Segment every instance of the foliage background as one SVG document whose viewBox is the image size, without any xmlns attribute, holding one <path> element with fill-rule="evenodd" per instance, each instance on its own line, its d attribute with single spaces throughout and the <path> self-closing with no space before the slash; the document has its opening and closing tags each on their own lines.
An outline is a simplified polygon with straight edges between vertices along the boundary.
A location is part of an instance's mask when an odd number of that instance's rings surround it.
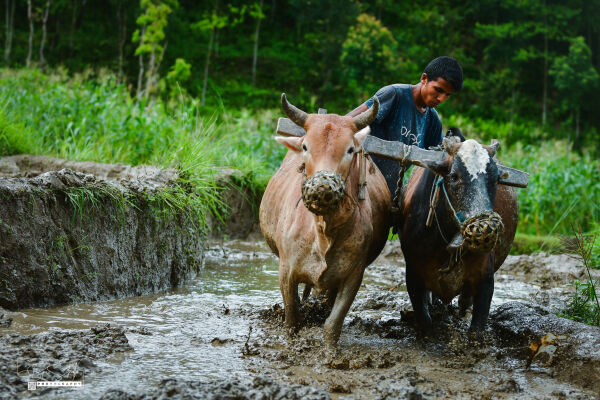
<svg viewBox="0 0 600 400">
<path fill-rule="evenodd" d="M 498 157 L 508 165 L 531 172 L 530 188 L 519 191 L 521 212 L 519 232 L 535 236 L 569 234 L 571 221 L 579 223 L 586 232 L 599 230 L 600 205 L 600 113 L 596 112 L 595 94 L 599 91 L 600 45 L 600 0 L 580 1 L 535 0 L 473 1 L 432 0 L 424 3 L 384 0 L 361 1 L 322 0 L 87 0 L 4 0 L 1 32 L 4 38 L 4 68 L 0 72 L 0 155 L 25 152 L 104 162 L 148 163 L 185 168 L 200 180 L 216 165 L 233 166 L 245 172 L 251 184 L 261 190 L 285 153 L 271 138 L 279 112 L 279 94 L 285 91 L 293 102 L 310 112 L 324 106 L 331 112 L 346 113 L 370 97 L 380 87 L 394 82 L 416 83 L 425 65 L 434 57 L 451 54 L 461 62 L 466 77 L 463 90 L 438 108 L 445 127 L 459 126 L 467 136 L 486 141 L 496 137 L 503 143 Z"/>
</svg>

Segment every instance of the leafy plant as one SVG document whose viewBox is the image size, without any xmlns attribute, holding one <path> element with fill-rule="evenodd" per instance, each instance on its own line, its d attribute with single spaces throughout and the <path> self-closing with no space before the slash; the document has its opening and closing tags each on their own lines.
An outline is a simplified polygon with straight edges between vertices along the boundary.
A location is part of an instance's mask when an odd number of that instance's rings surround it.
<svg viewBox="0 0 600 400">
<path fill-rule="evenodd" d="M 590 271 L 591 266 L 590 262 L 597 238 L 597 234 L 587 238 L 582 232 L 580 227 L 577 231 L 573 226 L 574 237 L 577 248 L 577 252 L 582 258 L 587 275 L 587 279 L 584 283 L 577 280 L 573 283 L 575 290 L 571 301 L 559 315 L 577 321 L 600 327 L 600 307 L 599 292 L 600 283 L 595 281 L 592 277 Z"/>
</svg>

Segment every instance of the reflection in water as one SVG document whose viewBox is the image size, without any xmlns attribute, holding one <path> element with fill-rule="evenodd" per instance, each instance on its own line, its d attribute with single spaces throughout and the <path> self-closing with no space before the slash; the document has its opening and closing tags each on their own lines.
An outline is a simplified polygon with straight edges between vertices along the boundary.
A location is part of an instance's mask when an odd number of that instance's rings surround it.
<svg viewBox="0 0 600 400">
<path fill-rule="evenodd" d="M 188 380 L 207 381 L 217 378 L 236 376 L 243 378 L 251 376 L 245 369 L 240 354 L 252 321 L 247 312 L 266 308 L 281 301 L 278 279 L 278 261 L 271 254 L 254 248 L 238 249 L 230 247 L 216 247 L 208 251 L 205 266 L 194 280 L 184 288 L 161 294 L 88 304 L 82 304 L 46 309 L 32 309 L 10 314 L 15 319 L 9 331 L 25 334 L 41 332 L 52 328 L 69 329 L 84 329 L 102 323 L 114 323 L 131 329 L 134 333 L 126 333 L 134 352 L 112 358 L 99 366 L 101 372 L 86 378 L 84 388 L 69 392 L 69 398 L 97 398 L 109 388 L 119 388 L 130 391 L 141 390 L 168 377 L 175 377 Z M 397 286 L 399 290 L 403 288 L 403 270 L 396 267 L 398 272 L 390 277 L 390 268 L 384 263 L 367 269 L 364 282 L 370 290 Z M 494 305 L 517 298 L 527 298 L 537 287 L 512 281 L 497 283 L 494 298 Z M 221 339 L 222 346 L 215 346 L 210 342 L 216 338 Z"/>
</svg>

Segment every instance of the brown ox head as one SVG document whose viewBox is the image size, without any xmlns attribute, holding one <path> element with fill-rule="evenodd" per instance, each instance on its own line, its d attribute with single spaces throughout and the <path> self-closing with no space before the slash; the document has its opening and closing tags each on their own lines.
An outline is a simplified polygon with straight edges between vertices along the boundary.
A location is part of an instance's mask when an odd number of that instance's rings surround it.
<svg viewBox="0 0 600 400">
<path fill-rule="evenodd" d="M 303 183 L 302 196 L 305 206 L 312 212 L 318 215 L 326 215 L 334 213 L 339 207 L 346 192 L 346 182 L 353 164 L 357 163 L 356 152 L 370 132 L 369 125 L 375 120 L 379 107 L 378 99 L 374 97 L 374 104 L 370 109 L 355 117 L 350 117 L 333 114 L 308 114 L 289 103 L 286 96 L 282 93 L 282 106 L 287 116 L 295 123 L 305 129 L 306 133 L 303 137 L 275 137 L 276 140 L 294 152 L 302 153 L 306 178 Z"/>
<path fill-rule="evenodd" d="M 494 210 L 494 203 L 500 174 L 494 157 L 499 146 L 498 141 L 493 141 L 490 146 L 482 145 L 472 139 L 461 142 L 457 137 L 446 137 L 442 143 L 447 154 L 442 161 L 424 162 L 426 167 L 439 176 L 441 189 L 446 191 L 451 207 L 447 207 L 448 213 L 445 217 L 455 221 L 460 230 L 451 242 L 450 247 L 459 247 L 463 245 L 473 251 L 488 252 L 493 250 L 504 229 L 501 217 Z M 448 201 L 443 193 L 440 196 L 440 201 Z"/>
</svg>

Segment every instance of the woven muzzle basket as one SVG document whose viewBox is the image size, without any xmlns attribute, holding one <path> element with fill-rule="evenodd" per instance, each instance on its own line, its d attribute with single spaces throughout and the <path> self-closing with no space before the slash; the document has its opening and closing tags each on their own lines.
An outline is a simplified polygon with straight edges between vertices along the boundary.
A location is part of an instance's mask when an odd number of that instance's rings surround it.
<svg viewBox="0 0 600 400">
<path fill-rule="evenodd" d="M 489 252 L 494 249 L 504 230 L 504 226 L 501 218 L 496 212 L 490 211 L 486 211 L 470 218 L 463 223 L 461 227 L 461 232 L 464 239 L 464 245 L 471 250 L 481 252 Z"/>
<path fill-rule="evenodd" d="M 344 196 L 345 190 L 345 185 L 340 175 L 332 171 L 319 171 L 304 181 L 302 187 L 302 199 L 307 209 L 317 215 L 326 215 L 334 213 L 338 208 Z"/>
</svg>

